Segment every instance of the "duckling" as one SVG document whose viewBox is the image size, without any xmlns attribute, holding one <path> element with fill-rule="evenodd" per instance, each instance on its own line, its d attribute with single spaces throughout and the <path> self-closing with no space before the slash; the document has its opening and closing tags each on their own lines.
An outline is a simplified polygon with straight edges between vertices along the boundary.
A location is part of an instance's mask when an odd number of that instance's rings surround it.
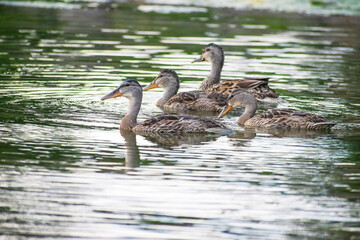
<svg viewBox="0 0 360 240">
<path fill-rule="evenodd" d="M 225 95 L 217 93 L 206 93 L 202 91 L 193 91 L 177 93 L 180 85 L 179 78 L 176 72 L 169 69 L 167 69 L 160 72 L 153 82 L 144 88 L 143 87 L 143 92 L 155 88 L 164 88 L 164 92 L 162 97 L 158 100 L 156 105 L 166 111 L 205 111 L 220 112 L 227 104 L 227 98 Z"/>
<path fill-rule="evenodd" d="M 227 130 L 224 126 L 211 119 L 201 118 L 194 116 L 182 114 L 182 115 L 171 113 L 165 113 L 156 115 L 140 123 L 137 123 L 137 117 L 140 110 L 143 95 L 142 88 L 138 82 L 134 80 L 126 80 L 121 83 L 119 87 L 107 95 L 101 98 L 103 100 L 123 96 L 129 99 L 129 103 L 127 112 L 120 124 L 120 130 L 126 130 L 141 134 L 152 133 L 197 133 L 214 132 L 218 133 L 222 130 Z"/>
<path fill-rule="evenodd" d="M 239 117 L 238 122 L 239 125 L 243 125 L 246 127 L 254 127 L 277 128 L 286 128 L 309 129 L 315 130 L 316 129 L 329 129 L 335 125 L 335 124 L 327 121 L 324 117 L 310 113 L 303 112 L 293 109 L 288 108 L 280 109 L 274 109 L 255 115 L 257 107 L 257 103 L 256 99 L 253 94 L 243 89 L 236 89 L 230 94 L 228 104 L 220 114 L 219 113 L 218 119 L 225 115 L 234 108 L 240 107 L 244 107 L 245 109 L 244 113 Z"/>
<path fill-rule="evenodd" d="M 200 58 L 194 60 L 193 63 L 196 62 L 207 61 L 211 63 L 211 69 L 210 73 L 203 81 L 200 87 L 200 90 L 210 93 L 215 92 L 224 94 L 228 96 L 234 88 L 235 89 L 240 88 L 248 90 L 254 94 L 256 98 L 261 100 L 268 99 L 275 99 L 279 100 L 278 94 L 272 89 L 268 86 L 269 78 L 247 78 L 236 80 L 228 80 L 220 82 L 221 74 L 222 69 L 224 64 L 224 53 L 222 47 L 214 43 L 209 43 L 204 49 L 202 54 Z"/>
</svg>

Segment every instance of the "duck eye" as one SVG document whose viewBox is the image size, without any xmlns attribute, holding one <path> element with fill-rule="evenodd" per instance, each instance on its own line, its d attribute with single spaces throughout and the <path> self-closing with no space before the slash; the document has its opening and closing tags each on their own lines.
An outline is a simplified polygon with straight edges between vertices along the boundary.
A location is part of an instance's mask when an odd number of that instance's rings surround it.
<svg viewBox="0 0 360 240">
<path fill-rule="evenodd" d="M 207 51 L 207 52 L 211 50 L 209 48 L 205 50 Z"/>
</svg>

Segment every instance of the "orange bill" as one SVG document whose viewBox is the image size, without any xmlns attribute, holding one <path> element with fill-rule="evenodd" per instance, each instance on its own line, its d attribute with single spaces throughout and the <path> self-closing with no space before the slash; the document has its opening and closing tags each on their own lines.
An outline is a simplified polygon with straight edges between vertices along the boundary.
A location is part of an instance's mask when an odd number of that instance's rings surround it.
<svg viewBox="0 0 360 240">
<path fill-rule="evenodd" d="M 218 116 L 218 120 L 219 119 L 225 115 L 230 111 L 234 108 L 233 107 L 229 105 L 227 105 Z"/>
<path fill-rule="evenodd" d="M 100 99 L 103 101 L 107 99 L 114 98 L 122 96 L 122 95 L 119 90 L 119 88 L 116 89 L 110 93 Z"/>
<path fill-rule="evenodd" d="M 158 88 L 159 86 L 154 82 L 151 83 L 147 86 L 143 88 L 143 91 L 146 91 L 154 88 Z"/>
</svg>

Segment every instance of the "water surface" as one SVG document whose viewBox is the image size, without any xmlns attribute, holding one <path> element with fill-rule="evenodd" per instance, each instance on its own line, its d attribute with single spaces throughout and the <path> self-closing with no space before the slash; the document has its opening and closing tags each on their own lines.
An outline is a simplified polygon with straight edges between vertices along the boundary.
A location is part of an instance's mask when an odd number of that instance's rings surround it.
<svg viewBox="0 0 360 240">
<path fill-rule="evenodd" d="M 0 5 L 0 219 L 0 234 L 7 239 L 29 238 L 140 239 L 358 239 L 360 232 L 360 183 L 359 146 L 360 135 L 359 58 L 360 17 L 321 16 L 214 8 L 184 5 L 176 12 L 147 11 L 160 7 L 148 4 L 112 3 L 99 3 L 92 6 L 72 3 L 59 5 L 43 2 L 46 6 L 18 6 Z M 237 126 L 238 111 L 220 120 L 235 132 L 230 136 L 217 136 L 157 138 L 148 138 L 118 131 L 119 122 L 126 112 L 128 100 L 121 98 L 101 103 L 100 98 L 118 86 L 122 80 L 133 78 L 146 86 L 162 69 L 171 68 L 179 73 L 182 91 L 196 89 L 210 68 L 208 63 L 191 64 L 192 60 L 200 55 L 203 47 L 210 42 L 222 44 L 226 55 L 223 79 L 271 76 L 271 86 L 287 101 L 278 107 L 290 107 L 319 114 L 339 124 L 330 132 L 266 131 L 251 131 Z M 162 111 L 153 104 L 161 95 L 161 89 L 145 93 L 139 121 Z"/>
</svg>

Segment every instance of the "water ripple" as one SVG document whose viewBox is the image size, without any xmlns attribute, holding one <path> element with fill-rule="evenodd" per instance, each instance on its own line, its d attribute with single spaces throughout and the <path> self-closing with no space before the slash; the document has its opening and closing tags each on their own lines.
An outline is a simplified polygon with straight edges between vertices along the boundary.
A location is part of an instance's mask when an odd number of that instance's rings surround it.
<svg viewBox="0 0 360 240">
<path fill-rule="evenodd" d="M 359 184 L 358 143 L 360 135 L 358 81 L 358 24 L 355 18 L 347 19 L 346 24 L 338 18 L 300 17 L 268 13 L 259 15 L 253 12 L 183 6 L 174 7 L 151 5 L 149 12 L 136 5 L 102 1 L 90 2 L 83 3 L 81 9 L 56 8 L 56 4 L 50 9 L 23 8 L 3 5 L 4 22 L 0 36 L 0 136 L 0 226 L 5 237 L 62 238 L 209 239 L 279 239 L 296 238 L 319 239 L 342 239 L 357 236 L 360 231 L 358 223 L 359 209 Z M 289 107 L 322 115 L 339 124 L 331 131 L 324 132 L 245 129 L 236 124 L 241 111 L 235 111 L 219 121 L 235 132 L 227 136 L 201 136 L 151 138 L 138 135 L 123 135 L 119 130 L 119 122 L 126 113 L 128 102 L 124 97 L 101 103 L 100 98 L 118 86 L 123 79 L 132 78 L 144 86 L 154 79 L 162 68 L 171 68 L 179 73 L 182 91 L 198 89 L 201 81 L 211 69 L 208 62 L 190 64 L 193 59 L 200 56 L 205 45 L 213 41 L 222 45 L 226 55 L 222 79 L 271 76 L 269 85 L 276 90 L 285 101 L 277 107 Z M 162 111 L 153 104 L 162 96 L 163 90 L 144 92 L 143 105 L 137 120 L 142 121 Z"/>
</svg>

